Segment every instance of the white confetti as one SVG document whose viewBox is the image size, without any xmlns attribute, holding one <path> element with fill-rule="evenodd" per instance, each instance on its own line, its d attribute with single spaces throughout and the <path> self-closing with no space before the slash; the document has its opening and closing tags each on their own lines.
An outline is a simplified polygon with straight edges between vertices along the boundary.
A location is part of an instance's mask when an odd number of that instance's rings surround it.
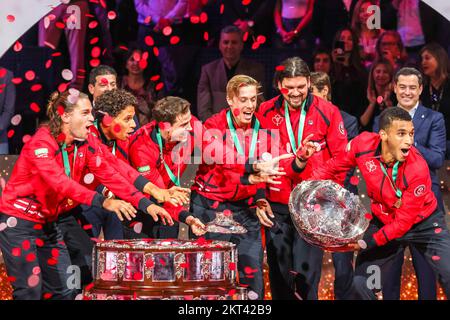
<svg viewBox="0 0 450 320">
<path fill-rule="evenodd" d="M 61 73 L 63 79 L 67 81 L 71 81 L 73 79 L 73 75 L 72 71 L 68 69 L 64 69 Z"/>
<path fill-rule="evenodd" d="M 94 180 L 95 178 L 93 174 L 91 173 L 89 173 L 85 175 L 83 180 L 85 184 L 91 184 Z"/>
<path fill-rule="evenodd" d="M 249 300 L 257 300 L 259 296 L 258 295 L 256 292 L 250 290 L 248 293 L 248 295 L 247 295 Z"/>
<path fill-rule="evenodd" d="M 23 117 L 19 114 L 16 115 L 11 118 L 11 124 L 15 126 L 19 125 L 20 121 L 21 123 L 22 118 Z"/>
<path fill-rule="evenodd" d="M 142 232 L 143 224 L 140 222 L 139 222 L 135 224 L 133 228 L 134 232 L 138 234 L 140 234 Z"/>
<path fill-rule="evenodd" d="M 8 227 L 13 228 L 17 225 L 17 219 L 15 217 L 12 217 L 8 218 L 6 223 Z"/>
</svg>

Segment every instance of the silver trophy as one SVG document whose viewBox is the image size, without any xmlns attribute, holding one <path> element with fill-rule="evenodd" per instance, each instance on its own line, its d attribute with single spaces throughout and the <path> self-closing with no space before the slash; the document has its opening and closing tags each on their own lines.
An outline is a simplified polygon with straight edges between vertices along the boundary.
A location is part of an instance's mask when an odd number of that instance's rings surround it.
<svg viewBox="0 0 450 320">
<path fill-rule="evenodd" d="M 233 219 L 233 216 L 230 210 L 226 210 L 223 212 L 216 212 L 216 216 L 214 220 L 206 224 L 206 231 L 211 233 L 232 234 L 243 234 L 247 232 L 247 229 Z"/>
<path fill-rule="evenodd" d="M 345 246 L 350 243 L 356 242 L 361 239 L 365 231 L 369 225 L 369 221 L 366 210 L 358 197 L 331 180 L 321 181 L 317 181 L 309 180 L 298 184 L 291 193 L 289 201 L 289 208 L 292 220 L 301 237 L 311 244 L 330 250 L 337 249 Z"/>
</svg>

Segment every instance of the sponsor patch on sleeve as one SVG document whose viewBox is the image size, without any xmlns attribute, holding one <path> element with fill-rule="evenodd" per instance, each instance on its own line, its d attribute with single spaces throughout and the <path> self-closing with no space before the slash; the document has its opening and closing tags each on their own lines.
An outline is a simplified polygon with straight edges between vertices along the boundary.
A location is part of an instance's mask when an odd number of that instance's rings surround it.
<svg viewBox="0 0 450 320">
<path fill-rule="evenodd" d="M 140 167 L 137 168 L 138 172 L 142 173 L 149 172 L 151 170 L 149 165 Z"/>
<path fill-rule="evenodd" d="M 417 197 L 419 197 L 423 195 L 425 193 L 426 189 L 425 185 L 422 184 L 422 185 L 417 186 L 414 191 L 414 195 Z"/>
<path fill-rule="evenodd" d="M 47 158 L 48 156 L 48 149 L 46 148 L 39 148 L 34 150 L 35 156 L 38 158 Z"/>
</svg>

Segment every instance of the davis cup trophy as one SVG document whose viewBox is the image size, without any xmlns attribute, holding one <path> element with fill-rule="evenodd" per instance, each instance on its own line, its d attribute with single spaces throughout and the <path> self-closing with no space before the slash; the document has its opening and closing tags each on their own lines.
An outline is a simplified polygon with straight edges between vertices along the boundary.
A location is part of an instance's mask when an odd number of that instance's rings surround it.
<svg viewBox="0 0 450 320">
<path fill-rule="evenodd" d="M 369 221 L 366 216 L 367 211 L 362 204 L 358 196 L 353 194 L 336 183 L 330 180 L 322 181 L 304 181 L 296 186 L 290 195 L 289 206 L 291 217 L 296 228 L 300 235 L 308 242 L 330 251 L 337 251 L 341 248 L 344 249 L 347 244 L 355 242 L 361 239 L 365 231 L 368 227 Z"/>
</svg>

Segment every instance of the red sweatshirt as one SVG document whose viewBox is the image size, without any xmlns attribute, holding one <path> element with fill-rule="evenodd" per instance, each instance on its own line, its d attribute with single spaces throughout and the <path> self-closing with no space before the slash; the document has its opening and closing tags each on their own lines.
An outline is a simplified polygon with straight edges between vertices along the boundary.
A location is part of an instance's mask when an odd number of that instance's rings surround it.
<svg viewBox="0 0 450 320">
<path fill-rule="evenodd" d="M 340 157 L 334 158 L 315 170 L 311 178 L 316 180 L 331 179 L 337 174 L 353 167 L 358 166 L 366 183 L 368 196 L 371 200 L 371 209 L 374 214 L 384 225 L 373 237 L 368 244 L 368 248 L 376 245 L 381 246 L 394 239 L 401 237 L 410 230 L 413 225 L 421 221 L 433 213 L 437 206 L 437 201 L 431 189 L 431 180 L 428 166 L 426 161 L 415 147 L 412 147 L 405 161 L 399 165 L 396 186 L 402 191 L 401 204 L 399 208 L 394 206 L 398 200 L 394 189 L 381 169 L 381 139 L 377 133 L 364 132 L 352 140 L 347 147 L 346 152 Z M 386 169 L 392 182 L 392 166 Z"/>
</svg>

